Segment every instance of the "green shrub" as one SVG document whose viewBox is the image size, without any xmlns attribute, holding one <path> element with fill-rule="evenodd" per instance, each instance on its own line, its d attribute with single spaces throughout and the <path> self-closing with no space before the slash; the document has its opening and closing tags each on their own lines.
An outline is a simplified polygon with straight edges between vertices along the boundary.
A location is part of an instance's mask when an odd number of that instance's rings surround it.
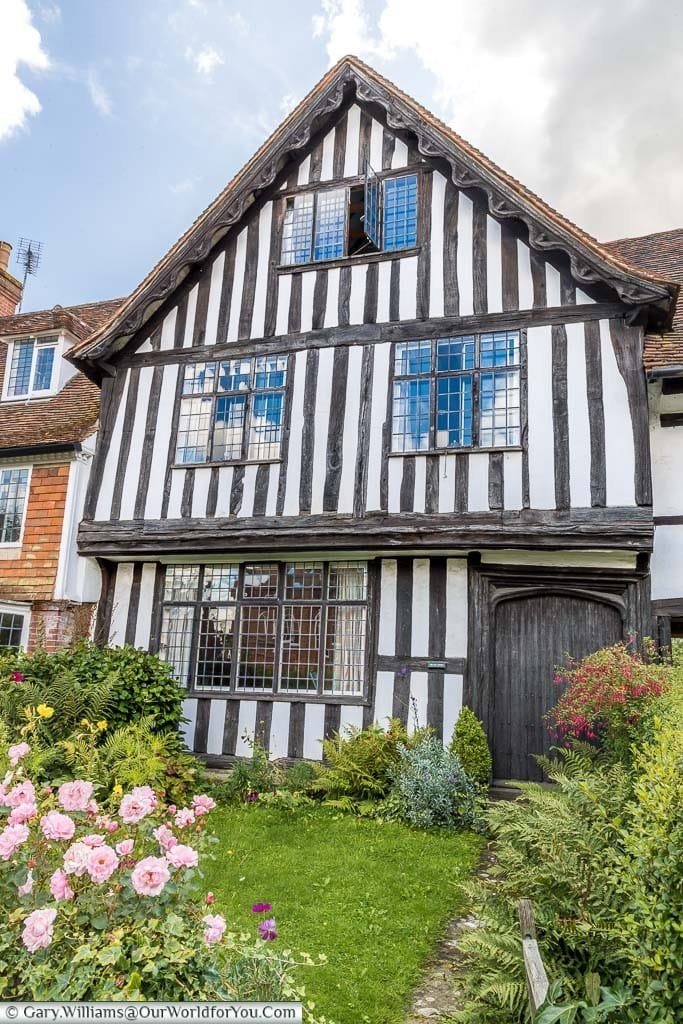
<svg viewBox="0 0 683 1024">
<path fill-rule="evenodd" d="M 34 703 L 44 703 L 57 707 L 55 694 L 63 694 L 68 691 L 79 695 L 83 706 L 81 717 L 97 720 L 96 714 L 88 705 L 89 700 L 94 705 L 106 691 L 107 701 L 106 714 L 97 714 L 106 718 L 112 728 L 143 718 L 151 718 L 157 731 L 177 729 L 182 717 L 182 691 L 175 680 L 170 667 L 156 656 L 129 646 L 117 648 L 100 647 L 89 641 L 82 641 L 72 647 L 48 653 L 39 649 L 32 656 L 19 653 L 0 659 L 0 690 L 12 681 L 12 673 L 19 673 L 23 678 L 22 685 L 13 692 L 20 709 L 26 704 L 25 694 L 30 692 Z M 6 700 L 1 713 L 6 712 Z"/>
<path fill-rule="evenodd" d="M 340 732 L 323 742 L 323 754 L 328 770 L 311 786 L 312 790 L 331 800 L 360 801 L 381 799 L 387 794 L 391 784 L 391 770 L 399 760 L 399 745 L 408 741 L 407 733 L 398 719 L 392 719 L 386 732 L 376 725 L 364 730 L 347 728 L 344 735 Z"/>
<path fill-rule="evenodd" d="M 216 798 L 225 803 L 248 801 L 257 801 L 261 795 L 268 792 L 273 793 L 281 783 L 283 772 L 280 766 L 270 760 L 267 752 L 261 743 L 256 740 L 250 742 L 252 752 L 251 757 L 236 762 L 225 780 L 214 784 L 212 791 Z"/>
<path fill-rule="evenodd" d="M 466 774 L 480 786 L 486 787 L 491 783 L 492 759 L 483 725 L 476 717 L 470 708 L 464 706 L 461 710 L 454 729 L 450 750 L 456 754 Z"/>
<path fill-rule="evenodd" d="M 476 785 L 466 774 L 456 754 L 445 749 L 436 736 L 423 736 L 410 749 L 401 743 L 398 748 L 399 762 L 390 769 L 392 784 L 390 799 L 394 801 L 400 817 L 416 827 L 427 828 L 438 826 L 461 827 L 481 827 L 483 820 L 479 795 Z"/>
</svg>

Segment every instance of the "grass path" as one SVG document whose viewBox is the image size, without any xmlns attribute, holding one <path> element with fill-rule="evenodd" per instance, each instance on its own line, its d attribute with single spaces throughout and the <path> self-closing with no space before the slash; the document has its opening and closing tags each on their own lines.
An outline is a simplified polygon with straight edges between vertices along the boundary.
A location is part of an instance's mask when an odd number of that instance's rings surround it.
<svg viewBox="0 0 683 1024">
<path fill-rule="evenodd" d="M 214 812 L 213 825 L 221 840 L 214 862 L 207 867 L 207 886 L 213 890 L 231 928 L 254 931 L 255 923 L 250 904 L 260 901 L 272 902 L 283 947 L 328 955 L 327 966 L 298 972 L 319 1012 L 338 1024 L 397 1024 L 405 1018 L 413 989 L 420 983 L 422 967 L 435 946 L 448 919 L 463 909 L 458 884 L 474 872 L 481 846 L 480 838 L 471 834 L 414 831 L 397 824 L 381 824 L 322 809 L 294 813 L 255 807 L 227 807 Z"/>
</svg>

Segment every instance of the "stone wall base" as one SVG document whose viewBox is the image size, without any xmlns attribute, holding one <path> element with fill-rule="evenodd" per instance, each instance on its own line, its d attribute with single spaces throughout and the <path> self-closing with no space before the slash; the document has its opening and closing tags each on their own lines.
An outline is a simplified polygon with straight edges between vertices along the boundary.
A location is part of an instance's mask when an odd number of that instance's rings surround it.
<svg viewBox="0 0 683 1024">
<path fill-rule="evenodd" d="M 65 601 L 48 601 L 44 602 L 34 602 L 32 608 L 27 649 L 30 653 L 39 647 L 48 652 L 61 648 L 90 635 L 91 626 L 96 606 L 96 603 L 76 603 Z"/>
</svg>

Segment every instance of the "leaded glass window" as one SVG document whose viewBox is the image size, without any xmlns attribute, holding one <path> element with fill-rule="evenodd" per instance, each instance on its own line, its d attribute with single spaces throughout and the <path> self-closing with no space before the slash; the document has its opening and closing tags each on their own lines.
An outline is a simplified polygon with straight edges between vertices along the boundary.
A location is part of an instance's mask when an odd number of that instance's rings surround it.
<svg viewBox="0 0 683 1024">
<path fill-rule="evenodd" d="M 280 354 L 252 357 L 241 357 L 229 360 L 189 364 L 185 367 L 176 445 L 176 463 L 185 464 L 246 460 L 265 461 L 279 458 L 287 377 L 287 356 Z"/>
<path fill-rule="evenodd" d="M 394 371 L 392 398 L 392 450 L 396 452 L 416 452 L 437 449 L 485 447 L 515 447 L 521 443 L 521 347 L 519 331 L 500 331 L 486 334 L 400 343 L 395 346 Z"/>
<path fill-rule="evenodd" d="M 18 339 L 12 343 L 6 389 L 6 397 L 11 398 L 40 396 L 52 391 L 58 341 L 57 335 L 47 337 Z"/>
<path fill-rule="evenodd" d="M 368 567 L 366 562 L 303 562 L 231 563 L 207 566 L 168 566 L 166 572 L 160 646 L 160 653 L 172 667 L 179 682 L 197 689 L 245 693 L 362 696 L 365 687 L 368 608 Z"/>
<path fill-rule="evenodd" d="M 0 544 L 16 544 L 20 540 L 23 520 L 26 504 L 29 474 L 29 468 L 5 468 L 0 470 Z"/>
<path fill-rule="evenodd" d="M 14 610 L 11 606 L 0 607 L 0 649 L 9 648 L 17 650 L 22 646 L 26 625 L 26 615 Z"/>
</svg>

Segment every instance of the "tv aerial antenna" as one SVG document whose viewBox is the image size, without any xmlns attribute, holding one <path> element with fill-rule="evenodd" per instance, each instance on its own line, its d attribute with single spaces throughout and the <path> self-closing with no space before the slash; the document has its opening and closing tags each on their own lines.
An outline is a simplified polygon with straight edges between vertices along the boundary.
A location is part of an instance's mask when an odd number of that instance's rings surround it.
<svg viewBox="0 0 683 1024">
<path fill-rule="evenodd" d="M 17 251 L 15 259 L 18 265 L 23 268 L 22 294 L 17 311 L 20 313 L 24 295 L 28 275 L 36 276 L 39 268 L 42 256 L 42 247 L 43 243 L 32 239 L 20 237 Z"/>
</svg>

